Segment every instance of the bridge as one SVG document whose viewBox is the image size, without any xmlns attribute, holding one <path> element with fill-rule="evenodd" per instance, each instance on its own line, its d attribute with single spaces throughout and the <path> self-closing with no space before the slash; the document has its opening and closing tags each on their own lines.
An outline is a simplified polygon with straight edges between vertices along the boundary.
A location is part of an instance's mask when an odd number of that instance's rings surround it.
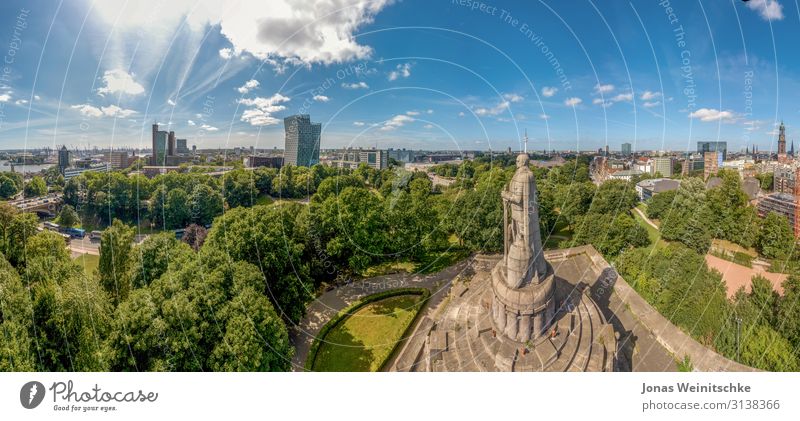
<svg viewBox="0 0 800 421">
<path fill-rule="evenodd" d="M 46 211 L 54 214 L 63 201 L 63 194 L 59 193 L 52 193 L 44 196 L 32 198 L 25 198 L 9 201 L 8 203 L 16 207 L 23 212 L 35 212 Z"/>
</svg>

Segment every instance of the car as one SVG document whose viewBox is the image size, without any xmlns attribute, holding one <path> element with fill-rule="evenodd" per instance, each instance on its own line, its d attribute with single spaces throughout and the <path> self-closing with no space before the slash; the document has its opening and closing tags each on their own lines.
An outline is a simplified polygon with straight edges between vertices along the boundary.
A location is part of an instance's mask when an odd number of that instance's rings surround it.
<svg viewBox="0 0 800 421">
<path fill-rule="evenodd" d="M 70 236 L 71 237 L 77 238 L 81 238 L 81 239 L 85 237 L 85 230 L 77 228 L 71 228 L 71 227 L 64 230 L 64 233 Z"/>
<path fill-rule="evenodd" d="M 102 236 L 102 231 L 99 231 L 95 230 L 90 232 L 90 240 L 100 240 Z"/>
</svg>

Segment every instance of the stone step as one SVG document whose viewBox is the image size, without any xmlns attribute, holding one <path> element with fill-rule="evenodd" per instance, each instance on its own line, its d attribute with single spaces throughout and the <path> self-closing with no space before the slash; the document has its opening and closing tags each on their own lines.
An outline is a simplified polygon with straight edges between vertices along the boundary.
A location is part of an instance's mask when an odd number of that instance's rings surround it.
<svg viewBox="0 0 800 421">
<path fill-rule="evenodd" d="M 569 318 L 569 330 L 565 331 L 564 344 L 561 349 L 557 360 L 547 367 L 548 371 L 567 371 L 572 363 L 580 342 L 580 338 L 582 334 L 582 328 L 581 309 L 579 306 L 574 309 L 572 313 L 568 313 L 561 319 Z"/>
</svg>

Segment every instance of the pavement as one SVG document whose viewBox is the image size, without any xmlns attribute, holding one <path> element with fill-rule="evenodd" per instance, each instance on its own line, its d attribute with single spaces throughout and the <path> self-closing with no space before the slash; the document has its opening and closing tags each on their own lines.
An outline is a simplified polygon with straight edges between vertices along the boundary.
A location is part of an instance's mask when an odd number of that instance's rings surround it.
<svg viewBox="0 0 800 421">
<path fill-rule="evenodd" d="M 634 211 L 639 214 L 646 223 L 657 230 L 659 230 L 659 226 L 654 223 L 638 208 L 634 207 L 633 210 Z"/>
<path fill-rule="evenodd" d="M 471 258 L 467 258 L 437 273 L 425 275 L 402 273 L 385 275 L 354 281 L 331 290 L 324 293 L 307 307 L 305 316 L 299 324 L 290 329 L 290 340 L 296 349 L 292 361 L 293 371 L 303 371 L 308 352 L 313 341 L 323 326 L 334 316 L 349 305 L 366 296 L 392 289 L 411 287 L 416 288 L 422 287 L 431 290 L 432 296 L 429 301 L 428 308 L 434 307 L 446 294 L 449 289 L 450 283 L 469 266 Z"/>
</svg>

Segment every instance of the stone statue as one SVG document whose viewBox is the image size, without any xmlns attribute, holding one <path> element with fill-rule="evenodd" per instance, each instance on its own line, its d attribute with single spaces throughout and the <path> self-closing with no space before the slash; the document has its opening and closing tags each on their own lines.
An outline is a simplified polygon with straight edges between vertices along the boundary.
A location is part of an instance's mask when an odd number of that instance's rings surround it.
<svg viewBox="0 0 800 421">
<path fill-rule="evenodd" d="M 504 253 L 503 258 L 492 271 L 492 318 L 494 326 L 507 338 L 521 343 L 540 337 L 552 323 L 555 313 L 555 294 L 553 270 L 544 257 L 540 234 L 536 185 L 535 178 L 528 165 L 528 155 L 524 153 L 518 156 L 516 162 L 517 168 L 511 181 L 501 194 L 504 210 Z"/>
<path fill-rule="evenodd" d="M 538 213 L 537 192 L 535 177 L 528 166 L 528 154 L 520 154 L 517 158 L 516 163 L 517 169 L 510 183 L 502 192 L 502 196 L 504 207 L 504 260 L 506 264 L 506 282 L 513 288 L 518 288 L 528 284 L 546 275 L 547 269 L 542 250 Z"/>
</svg>

